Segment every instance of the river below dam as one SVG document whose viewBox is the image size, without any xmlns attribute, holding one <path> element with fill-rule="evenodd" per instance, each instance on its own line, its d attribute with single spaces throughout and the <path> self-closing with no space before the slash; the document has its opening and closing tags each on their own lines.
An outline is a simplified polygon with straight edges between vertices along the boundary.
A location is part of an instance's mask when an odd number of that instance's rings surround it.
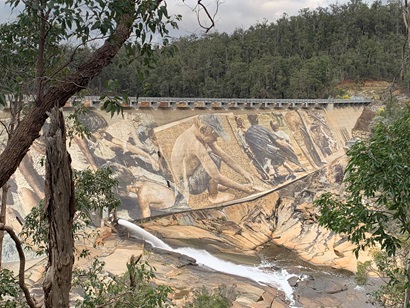
<svg viewBox="0 0 410 308">
<path fill-rule="evenodd" d="M 229 248 L 220 243 L 210 240 L 186 239 L 170 240 L 166 243 L 139 227 L 127 221 L 120 219 L 118 223 L 129 230 L 132 235 L 149 243 L 154 247 L 185 255 L 196 260 L 197 264 L 211 270 L 252 280 L 259 284 L 279 289 L 284 293 L 290 307 L 313 307 L 320 303 L 329 303 L 330 307 L 336 302 L 349 304 L 347 306 L 337 304 L 338 307 L 376 307 L 369 296 L 379 283 L 373 280 L 365 287 L 356 286 L 353 273 L 347 271 L 334 269 L 326 266 L 315 266 L 300 259 L 296 253 L 286 248 L 270 243 L 266 245 L 254 255 L 242 254 L 234 251 L 229 253 Z"/>
</svg>

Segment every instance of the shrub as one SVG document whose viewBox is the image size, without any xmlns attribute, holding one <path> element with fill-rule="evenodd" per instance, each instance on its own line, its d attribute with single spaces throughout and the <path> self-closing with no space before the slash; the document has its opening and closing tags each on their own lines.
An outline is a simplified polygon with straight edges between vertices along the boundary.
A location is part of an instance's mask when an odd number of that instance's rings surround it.
<svg viewBox="0 0 410 308">
<path fill-rule="evenodd" d="M 231 306 L 236 297 L 235 286 L 230 287 L 232 288 L 227 288 L 226 285 L 221 285 L 215 290 L 211 292 L 203 286 L 201 289 L 194 291 L 194 298 L 192 302 L 186 304 L 184 308 L 227 308 Z"/>
<path fill-rule="evenodd" d="M 371 261 L 360 262 L 359 260 L 357 267 L 357 271 L 355 275 L 355 280 L 358 285 L 364 285 L 367 283 L 368 279 L 368 274 L 371 267 Z"/>
<path fill-rule="evenodd" d="M 19 301 L 20 290 L 18 282 L 14 276 L 13 272 L 7 269 L 0 269 L 0 303 L 1 307 L 16 307 L 20 306 Z"/>
<path fill-rule="evenodd" d="M 139 258 L 132 257 L 129 263 L 127 263 L 127 272 L 122 276 L 112 276 L 104 271 L 104 262 L 94 259 L 91 267 L 87 270 L 76 270 L 74 273 L 74 280 L 73 285 L 81 288 L 84 292 L 84 297 L 82 301 L 77 301 L 76 307 L 82 307 L 87 308 L 103 306 L 106 307 L 137 307 L 142 308 L 169 307 L 173 306 L 167 296 L 173 291 L 169 286 L 161 285 L 158 286 L 151 282 L 155 275 L 155 269 L 145 262 L 138 264 Z"/>
</svg>

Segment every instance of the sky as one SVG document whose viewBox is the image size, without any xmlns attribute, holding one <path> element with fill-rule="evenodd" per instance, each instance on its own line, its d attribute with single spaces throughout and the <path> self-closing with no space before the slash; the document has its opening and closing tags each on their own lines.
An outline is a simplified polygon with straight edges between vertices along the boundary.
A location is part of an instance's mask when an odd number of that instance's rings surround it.
<svg viewBox="0 0 410 308">
<path fill-rule="evenodd" d="M 261 0 L 220 0 L 219 6 L 215 4 L 217 0 L 203 0 L 211 14 L 214 14 L 216 9 L 219 8 L 215 18 L 215 30 L 221 33 L 224 32 L 230 34 L 237 28 L 247 29 L 251 26 L 266 20 L 270 23 L 275 21 L 285 13 L 290 16 L 297 15 L 300 10 L 306 8 L 313 10 L 319 6 L 326 7 L 330 4 L 342 4 L 348 2 L 348 0 Z M 195 9 L 196 0 L 186 0 L 183 2 L 180 0 L 168 0 L 169 11 L 175 14 L 178 13 L 182 15 L 184 19 L 180 22 L 178 33 L 182 35 L 189 35 L 193 33 L 200 33 L 202 31 L 198 25 L 197 14 L 194 9 Z M 199 16 L 203 17 L 204 13 Z"/>
<path fill-rule="evenodd" d="M 319 7 L 326 7 L 332 4 L 342 4 L 348 2 L 348 0 L 203 0 L 203 4 L 206 5 L 210 13 L 214 14 L 216 9 L 219 8 L 215 18 L 215 26 L 214 31 L 223 32 L 230 34 L 237 28 L 248 29 L 249 27 L 265 20 L 269 23 L 274 22 L 285 13 L 290 16 L 298 15 L 299 10 L 306 8 L 313 10 Z M 179 25 L 179 30 L 170 32 L 172 37 L 184 36 L 194 34 L 200 35 L 204 31 L 198 26 L 197 14 L 195 11 L 195 6 L 198 0 L 167 0 L 168 10 L 171 14 L 181 14 L 183 18 Z M 4 5 L 6 0 L 0 0 L 0 23 L 10 21 L 13 17 L 8 6 Z M 369 3 L 374 2 L 371 0 L 363 1 Z M 216 5 L 216 1 L 219 1 L 219 5 Z"/>
</svg>

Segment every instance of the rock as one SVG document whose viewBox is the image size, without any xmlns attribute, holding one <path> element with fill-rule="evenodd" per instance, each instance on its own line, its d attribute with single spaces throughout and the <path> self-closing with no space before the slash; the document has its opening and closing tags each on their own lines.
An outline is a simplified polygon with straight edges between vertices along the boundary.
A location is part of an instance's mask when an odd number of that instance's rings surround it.
<svg viewBox="0 0 410 308">
<path fill-rule="evenodd" d="M 334 294 L 337 293 L 342 292 L 348 289 L 345 283 L 341 282 L 331 279 L 314 279 L 316 280 L 312 280 L 306 281 L 306 287 L 309 287 L 316 291 L 320 293 Z"/>
<path fill-rule="evenodd" d="M 249 307 L 254 303 L 251 299 L 244 297 L 238 297 L 235 301 L 233 307 Z"/>
<path fill-rule="evenodd" d="M 176 300 L 182 299 L 186 297 L 192 293 L 192 290 L 184 288 L 180 289 L 175 289 L 174 292 L 174 297 L 172 297 Z"/>
<path fill-rule="evenodd" d="M 164 250 L 163 249 L 151 248 L 156 253 L 160 255 L 167 255 L 171 257 L 175 260 L 176 259 L 177 261 L 175 265 L 177 268 L 181 268 L 185 266 L 190 265 L 196 266 L 198 265 L 196 260 L 194 258 L 181 254 L 177 252 Z"/>
<path fill-rule="evenodd" d="M 299 277 L 294 276 L 294 277 L 289 278 L 288 281 L 291 287 L 296 287 L 299 281 Z"/>
<path fill-rule="evenodd" d="M 285 303 L 282 299 L 278 298 L 275 298 L 275 299 L 272 303 L 270 307 L 271 308 L 289 308 L 289 304 Z"/>
<path fill-rule="evenodd" d="M 327 285 L 324 291 L 324 292 L 329 294 L 333 294 L 345 291 L 349 288 L 344 284 L 334 282 Z"/>
<path fill-rule="evenodd" d="M 264 302 L 269 303 L 271 304 L 278 295 L 278 290 L 270 288 L 269 288 L 263 293 L 262 298 Z"/>
<path fill-rule="evenodd" d="M 334 252 L 337 256 L 342 258 L 346 256 L 341 252 L 335 249 L 334 248 Z"/>
</svg>

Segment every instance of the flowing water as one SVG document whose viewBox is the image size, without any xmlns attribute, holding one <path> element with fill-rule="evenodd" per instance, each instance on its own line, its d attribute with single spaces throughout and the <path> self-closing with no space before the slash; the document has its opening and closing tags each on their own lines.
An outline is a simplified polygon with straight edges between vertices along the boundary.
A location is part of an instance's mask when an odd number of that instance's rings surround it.
<svg viewBox="0 0 410 308">
<path fill-rule="evenodd" d="M 156 237 L 138 226 L 128 221 L 119 218 L 118 223 L 119 224 L 127 228 L 131 233 L 149 243 L 154 247 L 182 254 L 194 258 L 197 262 L 199 264 L 217 271 L 250 279 L 255 281 L 260 284 L 267 285 L 277 288 L 283 291 L 293 307 L 295 301 L 293 295 L 293 290 L 288 281 L 288 279 L 298 275 L 290 274 L 284 269 L 279 269 L 274 271 L 263 269 L 267 266 L 252 266 L 237 264 L 217 258 L 205 250 L 187 247 L 173 249 L 173 248 Z"/>
</svg>

